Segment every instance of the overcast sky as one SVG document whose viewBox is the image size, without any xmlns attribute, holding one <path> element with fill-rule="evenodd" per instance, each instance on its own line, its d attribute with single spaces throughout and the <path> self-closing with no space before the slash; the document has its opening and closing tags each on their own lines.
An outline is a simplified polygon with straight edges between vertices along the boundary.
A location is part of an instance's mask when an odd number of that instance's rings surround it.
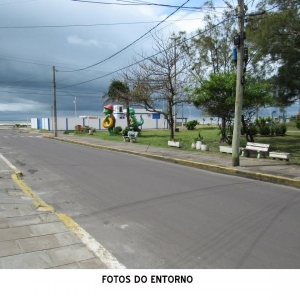
<svg viewBox="0 0 300 300">
<path fill-rule="evenodd" d="M 182 5 L 187 0 L 155 0 L 143 1 L 131 0 L 127 1 L 117 0 L 90 0 L 96 2 L 114 3 L 106 4 L 83 2 L 68 0 L 0 0 L 0 122 L 4 120 L 25 120 L 32 117 L 50 117 L 53 104 L 53 77 L 52 66 L 56 67 L 57 101 L 57 115 L 69 117 L 75 115 L 75 106 L 73 102 L 76 96 L 77 115 L 99 115 L 102 111 L 102 95 L 107 91 L 111 78 L 118 78 L 118 73 L 109 74 L 129 65 L 137 54 L 143 51 L 150 55 L 152 43 L 150 35 L 146 36 L 135 44 L 123 51 L 121 50 L 142 36 L 168 16 L 176 11 L 176 7 L 166 7 L 150 5 L 119 5 L 131 2 L 140 2 L 155 3 L 178 6 Z M 184 30 L 191 34 L 203 24 L 202 18 L 208 11 L 204 9 L 186 9 L 182 8 L 156 28 L 167 34 Z M 203 7 L 205 0 L 189 0 L 184 7 Z M 213 3 L 222 10 L 227 6 L 223 0 L 218 0 Z M 121 52 L 103 63 L 96 64 L 120 51 Z M 234 7 L 238 0 L 228 0 Z M 88 66 L 98 64 L 92 68 Z"/>
</svg>

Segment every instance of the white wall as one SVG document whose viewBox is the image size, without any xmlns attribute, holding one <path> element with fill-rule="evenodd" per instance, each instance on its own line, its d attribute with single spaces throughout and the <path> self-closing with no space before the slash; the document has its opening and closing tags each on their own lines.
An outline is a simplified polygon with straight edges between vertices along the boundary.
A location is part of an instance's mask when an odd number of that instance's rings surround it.
<svg viewBox="0 0 300 300">
<path fill-rule="evenodd" d="M 79 118 L 72 117 L 68 118 L 63 117 L 59 117 L 57 120 L 57 130 L 61 131 L 70 130 L 74 130 L 76 125 L 89 126 L 94 128 L 97 130 L 107 130 L 103 128 L 101 123 L 102 119 L 101 118 L 97 119 Z M 153 119 L 152 114 L 142 114 L 144 120 L 144 124 L 139 128 L 144 129 L 162 129 L 167 128 L 167 123 L 161 115 L 161 119 Z M 31 118 L 31 128 L 38 129 L 38 124 L 41 124 L 42 128 L 41 129 L 49 130 L 50 131 L 54 130 L 54 120 L 51 118 Z M 127 119 L 116 119 L 116 126 L 120 126 L 124 129 L 127 125 Z M 140 116 L 136 115 L 137 120 L 140 121 Z"/>
</svg>

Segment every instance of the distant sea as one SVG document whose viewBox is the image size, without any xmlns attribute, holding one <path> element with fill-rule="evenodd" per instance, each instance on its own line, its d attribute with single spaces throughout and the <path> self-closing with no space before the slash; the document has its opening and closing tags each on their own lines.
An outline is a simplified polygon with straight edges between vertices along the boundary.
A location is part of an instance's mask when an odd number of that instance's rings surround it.
<svg viewBox="0 0 300 300">
<path fill-rule="evenodd" d="M 0 126 L 12 126 L 16 124 L 24 125 L 28 124 L 29 126 L 31 123 L 29 119 L 28 123 L 26 120 L 0 120 Z"/>
</svg>

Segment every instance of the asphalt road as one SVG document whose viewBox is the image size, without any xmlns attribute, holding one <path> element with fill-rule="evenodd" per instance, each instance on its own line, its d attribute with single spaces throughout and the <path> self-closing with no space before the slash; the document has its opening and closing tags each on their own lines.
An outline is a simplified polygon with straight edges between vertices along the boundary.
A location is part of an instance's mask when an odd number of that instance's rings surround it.
<svg viewBox="0 0 300 300">
<path fill-rule="evenodd" d="M 24 134 L 6 130 L 0 130 L 0 152 L 24 174 L 23 180 L 45 201 L 59 212 L 67 214 L 88 232 L 128 268 L 178 269 L 183 268 L 300 268 L 300 190 L 242 178 L 224 175 L 127 154 L 107 151 L 43 138 L 39 135 Z"/>
</svg>

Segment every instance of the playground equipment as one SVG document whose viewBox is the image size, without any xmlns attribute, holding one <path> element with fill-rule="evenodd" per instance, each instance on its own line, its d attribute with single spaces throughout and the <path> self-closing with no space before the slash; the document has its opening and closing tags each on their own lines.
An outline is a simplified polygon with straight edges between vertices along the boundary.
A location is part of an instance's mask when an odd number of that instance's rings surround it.
<svg viewBox="0 0 300 300">
<path fill-rule="evenodd" d="M 135 115 L 135 111 L 134 108 L 130 107 L 129 108 L 129 113 L 130 127 L 133 128 L 131 127 L 136 127 L 140 126 L 144 124 L 144 120 L 141 114 L 140 117 L 140 121 L 138 121 Z"/>
<path fill-rule="evenodd" d="M 113 113 L 113 106 L 109 104 L 109 105 L 104 106 L 104 108 L 103 112 L 105 116 L 101 122 L 103 127 L 108 129 L 109 135 L 114 135 L 114 130 L 116 121 L 114 116 Z"/>
</svg>

